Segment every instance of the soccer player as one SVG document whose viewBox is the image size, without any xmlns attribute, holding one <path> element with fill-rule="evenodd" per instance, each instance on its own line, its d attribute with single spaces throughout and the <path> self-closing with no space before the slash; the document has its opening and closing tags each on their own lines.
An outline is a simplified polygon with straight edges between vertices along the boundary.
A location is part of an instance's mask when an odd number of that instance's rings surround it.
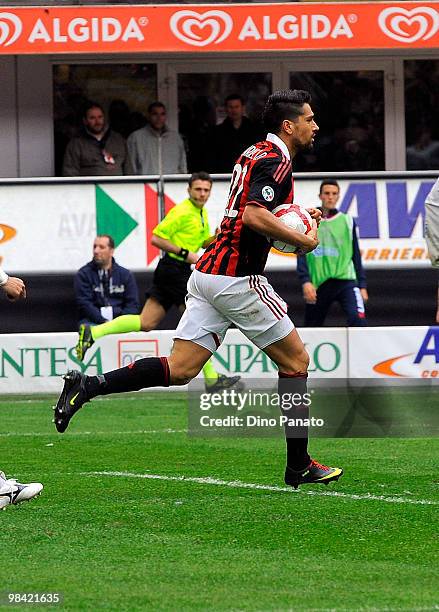
<svg viewBox="0 0 439 612">
<path fill-rule="evenodd" d="M 28 501 L 39 494 L 43 488 L 42 483 L 36 483 L 22 484 L 13 479 L 6 479 L 4 472 L 0 471 L 0 509 L 4 509 L 11 504 L 17 504 L 24 501 Z M 8 298 L 12 301 L 26 298 L 26 290 L 24 282 L 20 278 L 8 276 L 0 267 L 0 286 Z"/>
<path fill-rule="evenodd" d="M 210 175 L 204 171 L 191 174 L 188 184 L 188 197 L 172 209 L 153 231 L 152 244 L 165 252 L 154 273 L 153 285 L 149 292 L 147 300 L 140 315 L 122 315 L 111 321 L 94 326 L 87 324 L 80 324 L 79 337 L 76 349 L 78 359 L 83 360 L 87 350 L 96 340 L 106 335 L 155 330 L 168 311 L 175 304 L 182 313 L 185 308 L 185 299 L 187 292 L 187 285 L 191 272 L 191 265 L 198 261 L 197 251 L 201 248 L 206 248 L 214 239 L 210 232 L 207 212 L 205 206 L 211 193 L 212 183 Z M 241 376 L 228 377 L 217 373 L 210 360 L 202 367 L 207 391 L 216 392 L 236 385 Z"/>
<path fill-rule="evenodd" d="M 365 302 L 369 299 L 366 284 L 366 276 L 363 268 L 357 236 L 357 227 L 352 217 L 337 210 L 336 206 L 340 196 L 340 187 L 335 179 L 324 179 L 320 186 L 319 197 L 321 201 L 322 220 L 318 229 L 319 246 L 315 251 L 298 257 L 297 262 L 297 271 L 302 287 L 305 304 L 305 327 L 321 327 L 333 302 L 339 302 L 346 316 L 348 326 L 366 326 Z"/>
<path fill-rule="evenodd" d="M 97 376 L 87 376 L 73 370 L 66 375 L 63 390 L 55 408 L 55 426 L 60 433 L 65 431 L 72 417 L 84 403 L 97 396 L 136 390 L 148 387 L 186 384 L 195 377 L 221 343 L 229 326 L 233 323 L 277 364 L 279 371 L 279 394 L 293 390 L 303 396 L 305 392 L 309 357 L 293 323 L 287 315 L 285 302 L 278 296 L 262 274 L 270 248 L 270 240 L 279 240 L 296 246 L 308 253 L 317 247 L 317 222 L 322 213 L 314 208 L 309 211 L 314 220 L 312 230 L 307 236 L 288 227 L 271 213 L 276 206 L 293 201 L 292 159 L 299 151 L 311 148 L 318 129 L 310 103 L 310 93 L 300 90 L 275 91 L 268 99 L 264 111 L 264 124 L 268 132 L 266 140 L 251 146 L 242 153 L 234 167 L 225 214 L 218 234 L 198 262 L 189 280 L 186 309 L 176 331 L 174 344 L 169 357 L 140 359 L 130 366 Z M 286 427 L 287 464 L 284 481 L 295 488 L 303 483 L 327 483 L 340 477 L 344 470 L 323 465 L 312 459 L 308 453 L 308 432 L 304 427 L 297 438 Z M 297 409 L 305 416 L 305 401 Z"/>
</svg>

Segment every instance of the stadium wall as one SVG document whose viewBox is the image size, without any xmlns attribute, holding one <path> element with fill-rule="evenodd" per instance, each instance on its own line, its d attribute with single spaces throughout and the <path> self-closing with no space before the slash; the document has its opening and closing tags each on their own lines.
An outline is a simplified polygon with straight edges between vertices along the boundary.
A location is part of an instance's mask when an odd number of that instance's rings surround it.
<svg viewBox="0 0 439 612">
<path fill-rule="evenodd" d="M 397 382 L 404 379 L 425 378 L 436 379 L 439 375 L 439 327 L 388 327 L 384 328 L 332 328 L 299 330 L 310 355 L 310 378 L 330 381 L 334 379 L 384 379 Z M 61 376 L 69 369 L 80 369 L 87 374 L 94 375 L 128 365 L 137 359 L 169 354 L 173 335 L 173 331 L 156 331 L 147 333 L 108 336 L 101 339 L 89 350 L 83 364 L 76 359 L 75 353 L 76 333 L 0 335 L 0 394 L 33 393 L 55 393 L 60 391 L 62 382 Z M 215 366 L 221 374 L 240 374 L 244 379 L 257 380 L 276 377 L 276 368 L 269 358 L 249 341 L 235 328 L 227 333 L 225 340 L 214 357 Z"/>
</svg>

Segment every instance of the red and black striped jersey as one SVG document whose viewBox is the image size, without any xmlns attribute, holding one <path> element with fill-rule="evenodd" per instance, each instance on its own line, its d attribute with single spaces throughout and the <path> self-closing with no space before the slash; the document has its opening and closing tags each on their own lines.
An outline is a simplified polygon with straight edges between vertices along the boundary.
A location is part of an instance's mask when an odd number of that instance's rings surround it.
<svg viewBox="0 0 439 612">
<path fill-rule="evenodd" d="M 260 206 L 271 211 L 279 205 L 293 201 L 293 182 L 291 162 L 284 154 L 279 146 L 269 140 L 265 140 L 249 147 L 238 159 L 234 167 L 228 197 L 227 205 L 217 238 L 206 250 L 196 265 L 196 269 L 205 273 L 230 276 L 244 276 L 263 273 L 271 246 L 268 239 L 243 224 L 242 218 L 245 207 L 249 204 Z"/>
</svg>

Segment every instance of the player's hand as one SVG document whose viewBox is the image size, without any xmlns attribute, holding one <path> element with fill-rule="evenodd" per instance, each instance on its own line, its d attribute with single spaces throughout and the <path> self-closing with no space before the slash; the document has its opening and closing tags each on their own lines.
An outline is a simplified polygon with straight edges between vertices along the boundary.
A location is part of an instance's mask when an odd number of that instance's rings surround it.
<svg viewBox="0 0 439 612">
<path fill-rule="evenodd" d="M 310 214 L 311 218 L 315 220 L 317 224 L 317 227 L 320 223 L 321 217 L 322 217 L 322 213 L 319 209 L 315 208 L 310 208 L 306 209 L 309 214 Z"/>
<path fill-rule="evenodd" d="M 22 279 L 15 277 L 9 277 L 6 283 L 2 287 L 2 288 L 6 294 L 7 298 L 13 301 L 23 298 L 22 299 L 26 298 L 26 288 L 24 283 Z"/>
<path fill-rule="evenodd" d="M 365 304 L 366 303 L 367 303 L 369 298 L 368 297 L 368 292 L 366 288 L 361 288 L 360 291 L 360 293 Z"/>
<path fill-rule="evenodd" d="M 199 258 L 197 254 L 190 251 L 185 261 L 190 264 L 196 264 Z"/>
<path fill-rule="evenodd" d="M 307 282 L 303 284 L 302 288 L 303 292 L 303 296 L 306 303 L 311 304 L 315 304 L 317 300 L 317 293 L 314 285 L 310 282 Z"/>
<path fill-rule="evenodd" d="M 303 235 L 303 239 L 304 243 L 301 244 L 299 249 L 298 254 L 304 254 L 312 251 L 318 246 L 319 242 L 317 235 L 317 222 L 314 218 L 312 221 L 312 228 L 308 234 Z"/>
</svg>

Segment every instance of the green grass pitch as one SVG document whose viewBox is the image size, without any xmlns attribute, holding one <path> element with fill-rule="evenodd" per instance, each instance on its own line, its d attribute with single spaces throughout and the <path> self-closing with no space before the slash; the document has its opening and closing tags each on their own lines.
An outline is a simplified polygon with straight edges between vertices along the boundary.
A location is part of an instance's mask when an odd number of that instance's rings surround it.
<svg viewBox="0 0 439 612">
<path fill-rule="evenodd" d="M 57 434 L 51 422 L 53 398 L 0 398 L 0 468 L 21 480 L 41 480 L 45 486 L 42 497 L 0 513 L 0 557 L 2 601 L 6 592 L 57 592 L 63 594 L 62 610 L 291 610 L 304 611 L 379 610 L 439 610 L 437 548 L 435 542 L 439 504 L 437 471 L 439 442 L 435 439 L 315 439 L 311 444 L 312 454 L 321 462 L 344 467 L 345 477 L 329 486 L 304 486 L 297 492 L 283 490 L 284 446 L 281 439 L 189 438 L 185 432 L 187 425 L 186 394 L 169 392 L 119 396 L 93 401 L 76 415 L 65 435 Z M 263 489 L 244 485 L 266 485 Z"/>
</svg>

